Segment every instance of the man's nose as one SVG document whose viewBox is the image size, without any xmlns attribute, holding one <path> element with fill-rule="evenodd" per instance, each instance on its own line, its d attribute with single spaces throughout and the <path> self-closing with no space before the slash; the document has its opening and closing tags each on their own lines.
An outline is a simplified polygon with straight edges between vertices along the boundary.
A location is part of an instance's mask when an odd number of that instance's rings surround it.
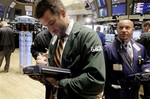
<svg viewBox="0 0 150 99">
<path fill-rule="evenodd" d="M 122 31 L 125 32 L 128 30 L 126 28 L 122 28 Z"/>
</svg>

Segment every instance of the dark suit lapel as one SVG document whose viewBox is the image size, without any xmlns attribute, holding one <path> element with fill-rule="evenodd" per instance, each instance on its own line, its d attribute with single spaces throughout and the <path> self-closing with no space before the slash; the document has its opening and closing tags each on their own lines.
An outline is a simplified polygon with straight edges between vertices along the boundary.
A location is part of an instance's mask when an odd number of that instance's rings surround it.
<svg viewBox="0 0 150 99">
<path fill-rule="evenodd" d="M 136 64 L 135 62 L 134 64 L 134 61 L 137 57 L 138 59 L 138 51 L 133 47 L 133 43 L 132 45 L 133 51 L 133 65 L 132 63 L 133 67 L 135 63 Z"/>
<path fill-rule="evenodd" d="M 50 56 L 51 54 L 50 58 L 51 56 L 50 61 L 50 65 L 54 65 L 54 60 L 53 59 L 55 52 L 57 46 L 58 38 L 57 36 L 54 36 L 51 41 L 50 44 L 50 52 L 51 52 Z"/>
<path fill-rule="evenodd" d="M 77 26 L 80 26 L 76 23 L 74 23 L 74 25 L 70 34 L 69 36 L 68 34 L 68 39 L 65 46 L 62 57 L 64 59 L 66 59 L 67 55 L 69 55 L 74 45 L 73 45 L 74 43 L 75 45 L 74 40 L 77 36 L 77 33 L 79 33 L 79 27 Z M 62 67 L 64 67 L 63 65 Z"/>
<path fill-rule="evenodd" d="M 123 53 L 128 63 L 130 64 L 130 58 L 125 48 L 123 48 Z"/>
</svg>

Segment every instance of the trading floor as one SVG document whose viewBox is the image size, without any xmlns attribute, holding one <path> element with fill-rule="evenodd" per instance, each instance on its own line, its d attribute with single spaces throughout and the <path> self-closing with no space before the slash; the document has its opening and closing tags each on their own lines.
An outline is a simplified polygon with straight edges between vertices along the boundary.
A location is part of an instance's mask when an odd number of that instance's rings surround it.
<svg viewBox="0 0 150 99">
<path fill-rule="evenodd" d="M 14 53 L 12 54 L 11 59 L 10 65 L 10 69 L 8 73 L 3 73 L 1 71 L 0 75 L 0 99 L 45 99 L 45 89 L 44 85 L 43 85 L 37 81 L 35 81 L 31 79 L 26 75 L 25 75 L 20 72 L 19 61 L 19 49 L 16 49 Z M 0 68 L 0 71 L 4 70 L 3 69 L 5 60 Z M 33 64 L 35 63 L 34 58 L 32 62 Z"/>
</svg>

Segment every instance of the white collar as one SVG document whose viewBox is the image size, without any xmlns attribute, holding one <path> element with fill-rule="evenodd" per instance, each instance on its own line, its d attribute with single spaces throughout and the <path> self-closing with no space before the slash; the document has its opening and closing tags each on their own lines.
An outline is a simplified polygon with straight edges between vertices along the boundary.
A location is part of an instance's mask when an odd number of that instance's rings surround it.
<svg viewBox="0 0 150 99">
<path fill-rule="evenodd" d="M 74 23 L 73 19 L 71 19 L 68 27 L 67 28 L 65 33 L 68 35 L 69 35 L 73 27 Z"/>
</svg>

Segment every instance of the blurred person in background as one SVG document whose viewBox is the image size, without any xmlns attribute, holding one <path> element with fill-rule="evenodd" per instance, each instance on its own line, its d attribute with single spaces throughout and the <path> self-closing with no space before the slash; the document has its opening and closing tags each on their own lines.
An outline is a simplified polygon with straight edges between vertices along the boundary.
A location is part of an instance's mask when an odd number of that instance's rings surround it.
<svg viewBox="0 0 150 99">
<path fill-rule="evenodd" d="M 48 49 L 50 41 L 53 36 L 54 35 L 47 30 L 49 29 L 46 29 L 42 31 L 35 36 L 33 43 L 31 46 L 31 53 L 34 59 L 36 60 L 39 55 L 40 58 L 40 55 L 44 55 L 45 53 L 45 56 L 48 52 Z"/>
<path fill-rule="evenodd" d="M 149 56 L 150 58 L 150 21 L 145 21 L 147 22 L 143 22 L 142 27 L 143 32 L 140 37 L 140 38 L 137 42 L 143 45 L 146 49 Z"/>
<path fill-rule="evenodd" d="M 6 21 L 3 21 L 0 23 L 2 27 L 0 29 L 0 65 L 1 67 L 4 57 L 5 59 L 5 63 L 6 61 L 4 68 L 4 72 L 8 72 L 9 70 L 10 63 L 11 53 L 14 52 L 15 48 L 15 45 L 14 32 L 10 27 L 9 23 L 8 25 Z"/>
<path fill-rule="evenodd" d="M 97 26 L 96 31 L 98 35 L 101 40 L 103 47 L 105 44 L 105 40 L 106 42 L 105 38 L 105 34 L 101 32 L 99 31 L 101 31 L 101 27 L 99 26 Z"/>
<path fill-rule="evenodd" d="M 142 27 L 142 29 L 144 33 L 142 33 L 139 40 L 137 40 L 137 42 L 142 44 L 146 49 L 149 57 L 150 57 L 150 21 L 145 21 L 147 22 L 143 22 Z M 150 99 L 150 81 L 148 82 L 143 83 L 144 96 L 143 94 L 143 96 L 141 95 L 143 98 L 144 99 Z"/>
</svg>

